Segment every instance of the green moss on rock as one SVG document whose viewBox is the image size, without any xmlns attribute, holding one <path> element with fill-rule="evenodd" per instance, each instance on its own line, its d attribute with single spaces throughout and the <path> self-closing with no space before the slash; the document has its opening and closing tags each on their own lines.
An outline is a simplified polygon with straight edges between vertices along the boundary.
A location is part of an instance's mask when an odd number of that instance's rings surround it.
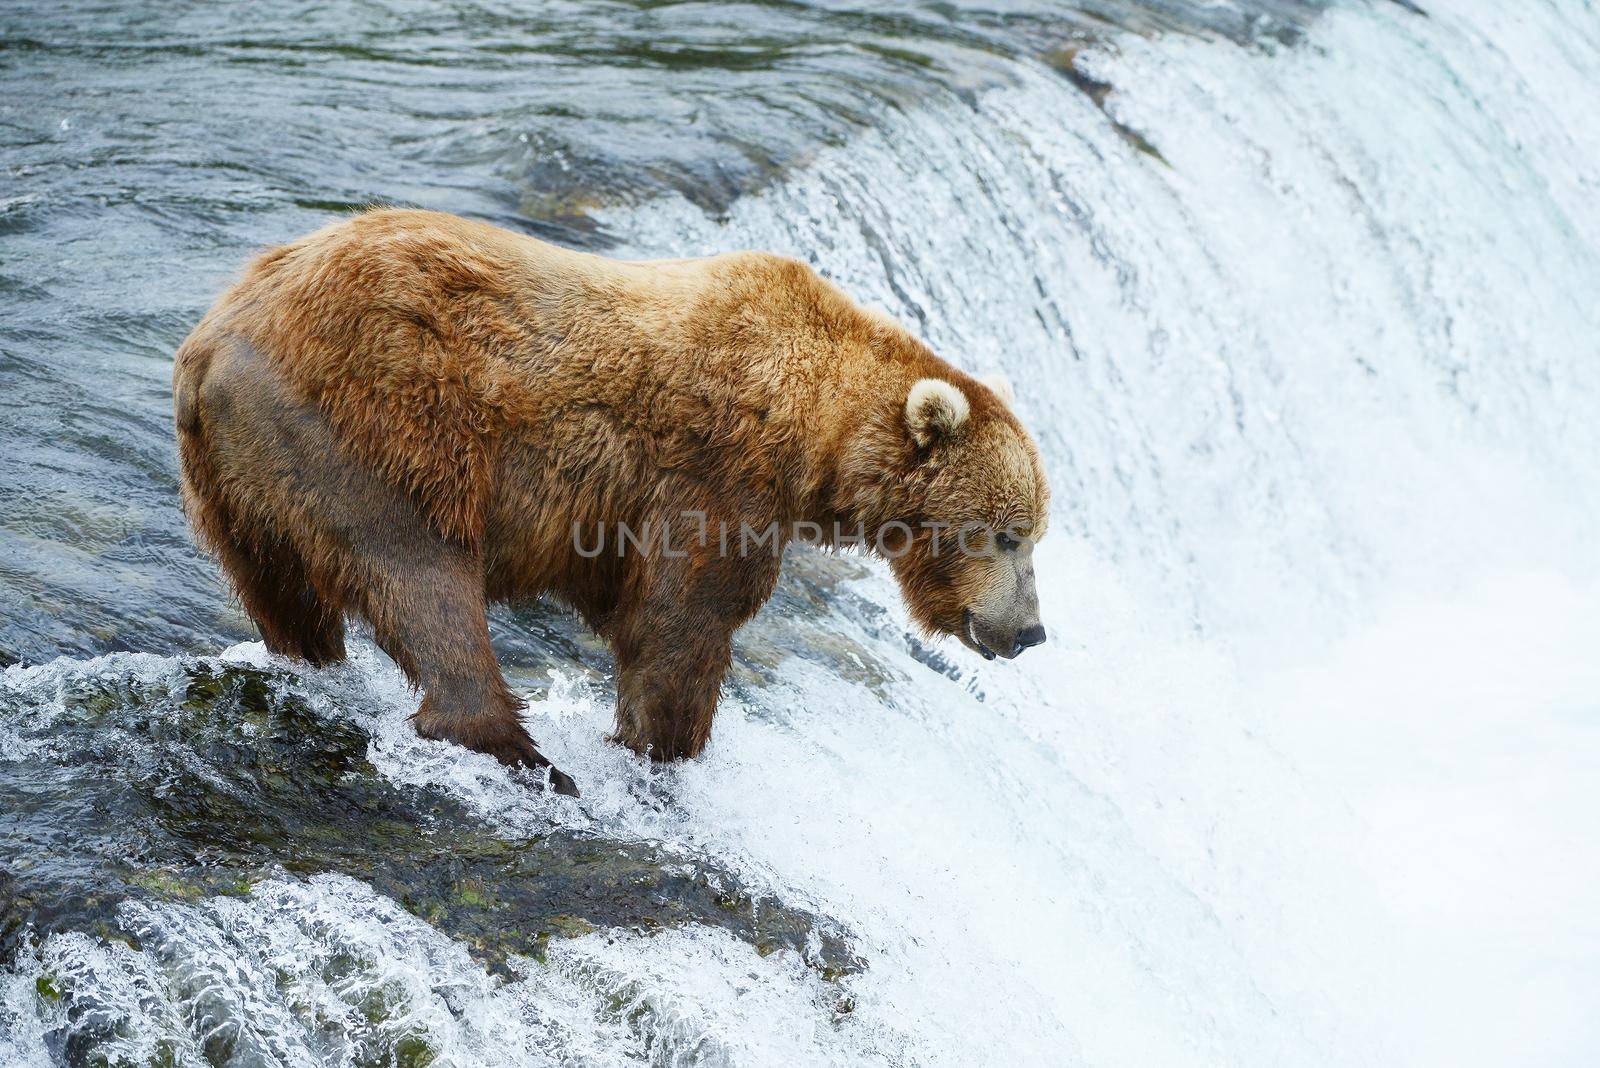
<svg viewBox="0 0 1600 1068">
<path fill-rule="evenodd" d="M 652 930 L 691 922 L 724 928 L 764 952 L 821 942 L 819 971 L 837 975 L 860 966 L 832 924 L 746 887 L 712 858 L 682 855 L 648 842 L 616 841 L 561 828 L 513 841 L 502 836 L 458 800 L 442 791 L 395 785 L 367 762 L 368 736 L 352 721 L 312 711 L 291 674 L 203 663 L 161 684 L 99 675 L 66 686 L 49 753 L 37 769 L 37 789 L 15 787 L 15 776 L 0 776 L 0 805 L 10 817 L 0 832 L 0 855 L 26 855 L 34 862 L 0 878 L 0 959 L 8 959 L 22 939 L 70 929 L 109 934 L 118 928 L 117 907 L 129 899 L 189 901 L 218 894 L 238 895 L 265 878 L 339 872 L 362 880 L 462 943 L 491 969 L 504 970 L 510 955 L 541 955 L 550 938 L 569 938 L 605 928 Z M 0 716 L 25 716 L 26 710 L 0 706 Z"/>
</svg>

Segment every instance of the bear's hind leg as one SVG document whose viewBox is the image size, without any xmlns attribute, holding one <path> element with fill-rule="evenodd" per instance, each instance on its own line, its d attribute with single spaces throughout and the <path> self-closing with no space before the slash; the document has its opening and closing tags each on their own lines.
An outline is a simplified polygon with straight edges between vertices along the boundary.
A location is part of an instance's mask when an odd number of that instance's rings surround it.
<svg viewBox="0 0 1600 1068">
<path fill-rule="evenodd" d="M 213 544 L 271 647 L 320 653 L 335 648 L 331 618 L 309 609 L 307 573 L 345 610 L 369 620 L 379 645 L 425 695 L 413 722 L 422 736 L 457 742 L 508 764 L 548 770 L 558 792 L 576 794 L 572 780 L 549 765 L 517 718 L 521 704 L 505 684 L 488 639 L 482 566 L 473 551 L 434 532 L 409 495 L 377 476 L 343 445 L 318 407 L 302 400 L 255 347 L 240 341 L 218 349 L 208 369 L 199 402 L 208 448 L 188 447 L 184 467 L 207 541 Z M 232 535 L 239 531 L 221 487 L 253 506 L 248 514 L 286 516 L 303 556 L 281 551 L 272 539 L 247 542 Z"/>
<path fill-rule="evenodd" d="M 471 556 L 430 537 L 425 555 L 408 552 L 406 560 L 378 562 L 366 583 L 365 610 L 379 645 L 424 692 L 423 702 L 412 718 L 418 733 L 425 738 L 450 741 L 494 757 L 504 764 L 548 772 L 554 791 L 578 797 L 576 783 L 544 757 L 518 718 L 524 703 L 507 687 L 489 640 L 481 573 Z"/>
<path fill-rule="evenodd" d="M 300 555 L 283 539 L 269 535 L 252 544 L 233 537 L 217 546 L 219 559 L 248 613 L 258 626 L 268 651 L 302 659 L 318 667 L 343 661 L 346 657 L 342 608 L 323 599 L 311 583 Z"/>
</svg>

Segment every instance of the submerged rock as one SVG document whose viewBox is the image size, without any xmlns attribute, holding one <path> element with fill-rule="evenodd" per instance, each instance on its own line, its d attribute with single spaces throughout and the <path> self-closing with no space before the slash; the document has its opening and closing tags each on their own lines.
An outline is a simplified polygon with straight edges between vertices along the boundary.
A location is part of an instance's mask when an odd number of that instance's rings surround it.
<svg viewBox="0 0 1600 1068">
<path fill-rule="evenodd" d="M 1115 87 L 1094 77 L 1081 68 L 1079 61 L 1082 50 L 1077 47 L 1068 47 L 1046 54 L 1045 60 L 1057 70 L 1077 89 L 1089 98 L 1107 119 L 1117 134 L 1137 150 L 1165 165 L 1170 165 L 1160 151 L 1140 132 L 1117 118 L 1110 108 L 1109 102 Z"/>
<path fill-rule="evenodd" d="M 141 936 L 126 923 L 128 902 L 185 902 L 246 893 L 266 879 L 337 873 L 359 880 L 467 947 L 482 964 L 503 973 L 514 954 L 542 958 L 550 941 L 608 928 L 644 932 L 687 924 L 721 928 L 762 953 L 792 948 L 825 977 L 860 967 L 836 925 L 753 890 L 716 862 L 644 842 L 615 841 L 556 826 L 538 835 L 510 838 L 442 790 L 398 785 L 380 775 L 367 759 L 369 736 L 357 722 L 314 712 L 288 673 L 216 662 L 129 656 L 8 671 L 0 690 L 0 932 L 0 964 L 12 961 L 20 947 L 64 931 L 138 945 Z"/>
</svg>

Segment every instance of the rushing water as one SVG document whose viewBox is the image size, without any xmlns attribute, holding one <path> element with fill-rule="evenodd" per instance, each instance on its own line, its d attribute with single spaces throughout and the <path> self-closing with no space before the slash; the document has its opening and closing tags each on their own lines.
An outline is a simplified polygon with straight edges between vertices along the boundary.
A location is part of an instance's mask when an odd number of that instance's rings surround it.
<svg viewBox="0 0 1600 1068">
<path fill-rule="evenodd" d="M 0 15 L 0 421 L 0 998 L 0 1064 L 1586 1064 L 1600 1054 L 1600 922 L 1594 914 L 1600 722 L 1600 14 L 1586 0 L 1349 2 L 931 5 L 550 3 L 514 17 L 463 4 L 6 8 Z M 373 200 L 458 210 L 579 246 L 647 256 L 761 247 L 792 253 L 904 320 L 968 370 L 1008 372 L 1048 460 L 1056 512 L 1037 564 L 1051 645 L 1003 665 L 916 640 L 881 567 L 797 553 L 774 602 L 742 633 L 713 744 L 701 761 L 657 771 L 602 743 L 611 704 L 607 659 L 579 626 L 538 605 L 496 614 L 496 642 L 546 752 L 585 786 L 582 801 L 530 794 L 484 758 L 414 738 L 405 721 L 417 698 L 369 646 L 338 670 L 305 672 L 267 658 L 188 540 L 176 503 L 167 382 L 171 350 L 249 251 Z"/>
</svg>

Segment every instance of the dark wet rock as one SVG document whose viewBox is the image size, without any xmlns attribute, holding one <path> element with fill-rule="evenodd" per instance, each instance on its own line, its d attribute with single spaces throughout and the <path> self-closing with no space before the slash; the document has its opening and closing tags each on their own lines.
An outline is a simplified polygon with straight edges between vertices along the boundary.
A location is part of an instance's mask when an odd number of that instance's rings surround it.
<svg viewBox="0 0 1600 1068">
<path fill-rule="evenodd" d="M 858 683 L 883 701 L 891 704 L 904 677 L 874 649 L 885 645 L 904 648 L 913 660 L 956 682 L 968 675 L 948 654 L 955 639 L 928 639 L 905 626 L 904 618 L 853 588 L 870 574 L 866 561 L 850 555 L 793 546 L 788 553 L 777 591 L 754 622 L 741 632 L 736 647 L 735 686 L 753 679 L 771 683 L 782 660 L 792 656 L 819 663 L 837 678 Z"/>
<path fill-rule="evenodd" d="M 1046 58 L 1068 81 L 1092 100 L 1095 105 L 1106 117 L 1118 135 L 1139 151 L 1166 165 L 1167 161 L 1157 148 L 1141 133 L 1116 118 L 1109 109 L 1108 102 L 1115 88 L 1111 84 L 1095 79 L 1078 66 L 1079 48 L 1068 48 L 1049 54 Z"/>
<path fill-rule="evenodd" d="M 39 746 L 19 759 L 0 756 L 0 959 L 9 961 L 23 941 L 73 929 L 106 938 L 132 938 L 120 924 L 119 909 L 126 901 L 173 901 L 242 894 L 264 878 L 339 872 L 361 880 L 467 946 L 492 969 L 514 954 L 540 956 L 549 940 L 615 927 L 646 931 L 690 922 L 725 928 L 763 953 L 793 948 L 827 976 L 859 968 L 836 926 L 751 889 L 710 858 L 678 854 L 649 843 L 612 841 L 561 828 L 518 840 L 503 837 L 459 801 L 438 790 L 398 786 L 379 775 L 367 760 L 368 736 L 355 722 L 314 713 L 285 674 L 245 667 L 171 661 L 171 671 L 60 675 L 59 699 L 0 688 L 0 722 L 17 736 L 11 748 Z"/>
</svg>

